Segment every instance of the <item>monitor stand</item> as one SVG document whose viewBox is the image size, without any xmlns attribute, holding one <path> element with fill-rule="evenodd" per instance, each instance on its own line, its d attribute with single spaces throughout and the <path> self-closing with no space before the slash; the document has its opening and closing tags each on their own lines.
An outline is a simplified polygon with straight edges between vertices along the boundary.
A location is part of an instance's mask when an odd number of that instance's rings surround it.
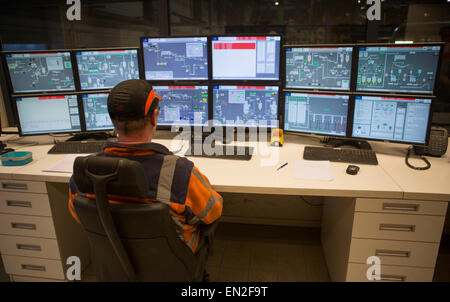
<svg viewBox="0 0 450 302">
<path fill-rule="evenodd" d="M 178 136 L 183 132 L 181 131 L 172 131 L 169 129 L 157 129 L 154 134 L 152 138 L 153 139 L 173 139 Z"/>
<path fill-rule="evenodd" d="M 66 140 L 67 141 L 103 141 L 107 140 L 111 138 L 116 138 L 115 136 L 110 134 L 107 132 L 81 132 L 83 133 L 78 133 L 76 134 L 72 137 Z"/>
<path fill-rule="evenodd" d="M 265 138 L 266 140 L 270 142 L 271 133 L 263 128 L 257 129 L 255 135 L 250 134 L 250 130 L 248 128 L 244 130 L 243 137 L 240 132 L 236 129 L 238 128 L 233 127 L 232 130 L 228 130 L 228 136 L 227 133 L 227 129 L 224 130 L 223 135 L 222 137 L 216 136 L 215 140 L 222 142 L 222 144 L 229 144 L 233 142 L 258 142 L 261 140 L 259 139 L 264 139 L 264 137 L 261 137 L 260 131 L 267 131 Z"/>
<path fill-rule="evenodd" d="M 0 141 L 0 155 L 2 155 L 10 152 L 14 152 L 14 149 L 10 148 L 7 148 L 7 145 L 4 143 Z"/>
<path fill-rule="evenodd" d="M 242 138 L 235 127 L 230 127 L 230 129 L 224 129 L 222 135 L 215 134 L 214 126 L 210 132 L 204 132 L 203 131 L 201 135 L 191 131 L 190 143 L 191 145 L 198 144 L 203 144 L 204 140 L 211 135 L 213 136 L 213 145 L 216 141 L 225 144 L 229 144 L 237 141 L 241 142 L 242 141 L 247 142 L 254 141 L 259 141 L 260 136 L 259 131 L 265 131 L 260 129 L 256 134 L 256 140 L 249 133 L 249 131 L 245 131 Z M 267 132 L 267 140 L 270 140 L 270 134 L 271 133 Z"/>
<path fill-rule="evenodd" d="M 231 127 L 232 131 L 228 129 L 228 134 L 231 134 L 227 136 L 227 129 L 223 129 L 222 131 L 222 135 L 219 135 L 216 131 L 215 127 L 210 127 L 212 128 L 208 131 L 202 132 L 202 138 L 198 135 L 194 138 L 192 132 L 191 135 L 191 142 L 199 142 L 203 143 L 206 138 L 210 136 L 212 136 L 213 145 L 217 141 L 223 144 L 229 144 L 235 141 L 235 135 L 236 129 Z"/>
<path fill-rule="evenodd" d="M 366 141 L 362 140 L 346 139 L 331 138 L 329 139 L 324 141 L 324 142 L 326 146 L 330 146 L 334 148 L 340 147 L 345 145 L 347 146 L 351 146 L 356 148 L 359 149 L 371 150 L 372 149 L 370 144 Z"/>
<path fill-rule="evenodd" d="M 197 144 L 201 144 L 202 146 L 204 142 L 207 137 L 209 137 L 210 134 L 211 136 L 211 133 L 207 133 L 203 132 L 201 134 L 197 134 L 193 132 L 191 132 L 190 139 L 190 144 L 191 146 Z M 214 143 L 216 139 L 214 136 L 213 143 Z"/>
<path fill-rule="evenodd" d="M 202 152 L 205 139 L 211 134 L 209 133 L 205 133 L 203 132 L 199 134 L 195 133 L 192 131 L 189 138 L 189 146 L 186 152 L 186 154 L 192 155 L 195 152 L 199 152 L 199 150 Z M 214 145 L 215 144 L 215 140 L 213 140 L 212 144 Z"/>
</svg>

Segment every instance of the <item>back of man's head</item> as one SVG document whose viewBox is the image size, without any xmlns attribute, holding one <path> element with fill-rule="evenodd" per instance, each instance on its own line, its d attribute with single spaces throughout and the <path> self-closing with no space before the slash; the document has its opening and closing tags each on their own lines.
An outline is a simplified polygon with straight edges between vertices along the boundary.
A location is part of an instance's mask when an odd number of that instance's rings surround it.
<svg viewBox="0 0 450 302">
<path fill-rule="evenodd" d="M 115 86 L 111 91 L 108 98 L 108 109 L 109 115 L 117 131 L 126 135 L 130 133 L 142 130 L 150 123 L 156 127 L 157 120 L 154 120 L 154 112 L 159 109 L 159 102 L 162 98 L 158 95 L 156 95 L 151 85 L 144 80 L 136 80 L 138 79 L 124 81 Z"/>
</svg>

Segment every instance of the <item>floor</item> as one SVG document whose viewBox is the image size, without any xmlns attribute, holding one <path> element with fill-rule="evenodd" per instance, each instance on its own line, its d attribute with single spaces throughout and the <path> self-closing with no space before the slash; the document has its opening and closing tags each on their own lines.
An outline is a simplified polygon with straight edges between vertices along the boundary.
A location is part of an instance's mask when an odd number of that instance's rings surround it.
<svg viewBox="0 0 450 302">
<path fill-rule="evenodd" d="M 5 272 L 4 266 L 2 260 L 0 256 L 0 282 L 9 282 L 10 280 L 8 276 Z"/>
<path fill-rule="evenodd" d="M 266 281 L 290 281 L 294 282 L 303 281 L 330 281 L 320 242 L 320 229 L 315 229 L 280 227 L 272 227 L 257 225 L 227 224 L 221 224 L 217 231 L 213 255 L 209 258 L 208 269 L 211 281 L 251 281 L 255 282 Z"/>
<path fill-rule="evenodd" d="M 217 230 L 213 254 L 208 261 L 208 270 L 211 281 L 225 282 L 230 281 L 244 281 L 256 282 L 265 281 L 310 282 L 323 282 L 330 281 L 320 242 L 320 229 L 299 228 L 236 224 L 230 224 L 222 223 Z M 450 236 L 446 235 L 442 239 L 436 266 L 434 281 L 450 282 Z M 90 266 L 82 275 L 82 281 L 95 281 L 95 274 Z M 10 281 L 4 272 L 3 265 L 0 260 L 0 282 Z"/>
<path fill-rule="evenodd" d="M 320 229 L 282 227 L 221 223 L 216 231 L 213 252 L 209 259 L 207 269 L 210 276 L 210 281 L 225 282 L 231 281 L 240 282 L 253 282 L 284 281 L 289 282 L 312 281 L 318 282 L 323 281 L 329 281 L 329 276 L 320 243 Z M 82 276 L 82 281 L 95 281 L 95 274 L 90 266 Z"/>
<path fill-rule="evenodd" d="M 437 260 L 436 265 L 434 277 L 433 281 L 440 282 L 450 282 L 450 233 L 442 237 Z"/>
</svg>

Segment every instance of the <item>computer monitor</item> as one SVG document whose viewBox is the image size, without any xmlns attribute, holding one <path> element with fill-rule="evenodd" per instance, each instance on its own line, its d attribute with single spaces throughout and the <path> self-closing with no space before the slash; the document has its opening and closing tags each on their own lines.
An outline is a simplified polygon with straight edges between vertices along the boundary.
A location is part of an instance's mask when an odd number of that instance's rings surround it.
<svg viewBox="0 0 450 302">
<path fill-rule="evenodd" d="M 19 51 L 40 50 L 44 50 L 48 49 L 47 44 L 43 43 L 2 43 L 1 47 L 3 51 Z"/>
<path fill-rule="evenodd" d="M 425 98 L 411 97 L 406 98 L 373 96 L 366 96 L 356 95 L 354 104 L 352 129 L 351 134 L 353 138 L 360 138 L 374 140 L 382 140 L 416 144 L 426 144 L 430 126 L 431 98 Z"/>
<path fill-rule="evenodd" d="M 325 90 L 337 90 L 348 91 L 350 90 L 352 59 L 353 47 L 345 46 L 309 47 L 294 46 L 285 48 L 286 62 L 286 88 L 310 89 Z"/>
<path fill-rule="evenodd" d="M 29 52 L 25 53 L 6 53 L 5 56 L 8 68 L 13 93 L 17 94 L 22 93 L 65 91 L 71 91 L 75 90 L 75 86 L 70 52 Z"/>
<path fill-rule="evenodd" d="M 248 127 L 256 127 L 258 126 L 271 128 L 276 127 L 273 123 L 278 120 L 279 86 L 234 86 L 222 85 L 213 87 L 213 125 Z"/>
<path fill-rule="evenodd" d="M 51 133 L 73 133 L 81 131 L 81 127 L 78 102 L 76 95 L 60 95 L 58 96 L 41 96 L 19 97 L 15 98 L 16 105 L 19 119 L 19 129 L 21 135 L 48 134 Z"/>
<path fill-rule="evenodd" d="M 133 79 L 139 79 L 138 49 L 123 49 L 119 50 L 115 50 L 99 50 L 77 51 L 76 54 L 81 90 L 98 89 L 107 89 L 112 88 L 122 81 Z"/>
<path fill-rule="evenodd" d="M 429 94 L 434 94 L 435 83 L 441 50 L 441 45 L 404 45 L 400 46 L 363 46 L 359 47 L 358 71 L 356 87 L 356 91 L 388 92 Z"/>
<path fill-rule="evenodd" d="M 207 37 L 161 37 L 157 38 L 141 38 L 141 45 L 143 57 L 145 79 L 153 81 L 176 80 L 208 80 L 208 41 Z"/>
<path fill-rule="evenodd" d="M 162 99 L 159 104 L 160 110 L 158 125 L 164 126 L 181 125 L 189 126 L 198 125 L 204 125 L 208 119 L 208 86 L 152 86 L 156 94 L 160 95 Z"/>
<path fill-rule="evenodd" d="M 92 93 L 90 94 L 83 94 L 82 97 L 84 112 L 85 123 L 86 127 L 86 131 L 95 131 L 97 130 L 102 131 L 115 129 L 110 118 L 107 105 L 107 100 L 110 93 Z"/>
<path fill-rule="evenodd" d="M 281 36 L 256 36 L 251 37 L 247 36 L 214 36 L 212 39 L 212 80 L 279 80 L 280 52 Z"/>
<path fill-rule="evenodd" d="M 284 130 L 288 132 L 293 132 L 333 136 L 338 136 L 345 137 L 346 135 L 348 110 L 349 106 L 349 95 L 331 94 L 321 94 L 303 93 L 285 92 Z"/>
</svg>

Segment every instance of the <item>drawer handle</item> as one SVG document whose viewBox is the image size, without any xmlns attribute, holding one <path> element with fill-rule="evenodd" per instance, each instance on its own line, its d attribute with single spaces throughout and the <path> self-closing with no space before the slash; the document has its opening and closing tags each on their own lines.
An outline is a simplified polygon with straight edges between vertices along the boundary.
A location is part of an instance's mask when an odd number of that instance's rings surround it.
<svg viewBox="0 0 450 302">
<path fill-rule="evenodd" d="M 41 246 L 35 245 L 18 244 L 17 245 L 16 244 L 17 248 L 17 249 L 32 251 L 42 251 Z"/>
<path fill-rule="evenodd" d="M 6 202 L 7 206 L 14 207 L 25 207 L 30 208 L 32 207 L 32 203 L 28 201 L 22 201 L 6 200 Z"/>
<path fill-rule="evenodd" d="M 406 251 L 401 251 L 383 250 L 376 250 L 375 255 L 378 256 L 383 256 L 398 257 L 402 257 L 406 258 L 410 257 L 410 252 Z"/>
<path fill-rule="evenodd" d="M 383 203 L 382 209 L 385 210 L 405 211 L 416 211 L 416 213 L 419 209 L 419 205 L 417 204 L 407 204 L 389 203 Z"/>
<path fill-rule="evenodd" d="M 5 189 L 10 189 L 23 190 L 27 190 L 27 184 L 13 183 L 2 183 L 2 188 Z"/>
<path fill-rule="evenodd" d="M 21 264 L 22 269 L 26 270 L 41 271 L 46 271 L 46 270 L 45 266 L 31 265 L 22 264 L 22 266 Z"/>
<path fill-rule="evenodd" d="M 32 230 L 36 230 L 37 228 L 36 224 L 19 223 L 11 223 L 12 228 L 21 229 Z"/>
<path fill-rule="evenodd" d="M 385 275 L 384 275 L 383 274 L 380 276 L 380 280 L 386 281 L 403 282 L 406 280 L 406 277 L 402 276 Z"/>
<path fill-rule="evenodd" d="M 403 225 L 385 224 L 380 224 L 379 229 L 379 230 L 386 231 L 399 231 L 410 232 L 414 232 L 415 230 L 415 225 Z"/>
</svg>

